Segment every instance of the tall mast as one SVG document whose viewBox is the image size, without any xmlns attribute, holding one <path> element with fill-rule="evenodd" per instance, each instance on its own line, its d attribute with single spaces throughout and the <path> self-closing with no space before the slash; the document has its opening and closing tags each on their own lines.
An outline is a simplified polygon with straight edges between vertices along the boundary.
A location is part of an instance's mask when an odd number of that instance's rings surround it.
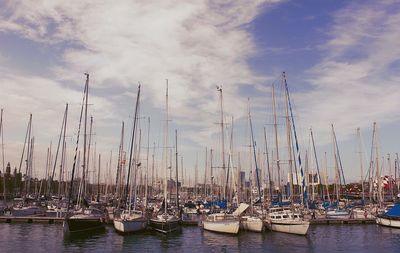
<svg viewBox="0 0 400 253">
<path fill-rule="evenodd" d="M 383 199 L 382 198 L 382 182 L 381 175 L 379 167 L 379 154 L 377 136 L 376 122 L 374 122 L 375 142 L 375 156 L 376 156 L 375 160 L 376 172 L 376 176 L 378 184 L 378 201 L 380 207 L 382 204 Z"/>
<path fill-rule="evenodd" d="M 91 145 L 92 139 L 92 132 L 93 120 L 93 116 L 91 116 L 90 119 L 89 136 L 89 141 L 87 151 L 87 156 L 86 167 L 85 176 L 86 180 L 84 182 L 84 188 L 83 195 L 86 196 L 88 190 L 87 190 L 89 183 L 89 164 L 90 158 L 89 160 L 90 154 Z"/>
<path fill-rule="evenodd" d="M 361 182 L 362 196 L 363 204 L 365 201 L 364 182 L 364 174 L 363 163 L 362 146 L 362 142 L 360 128 L 357 128 L 358 145 L 358 149 L 360 162 Z"/>
<path fill-rule="evenodd" d="M 127 208 L 130 210 L 130 197 L 128 200 L 129 192 L 130 194 L 129 187 L 130 181 L 131 175 L 130 177 L 132 166 L 133 160 L 132 162 L 133 154 L 133 150 L 135 142 L 135 134 L 137 126 L 138 109 L 139 105 L 140 91 L 140 85 L 139 83 L 138 89 L 136 102 L 134 120 L 133 124 L 132 133 L 130 147 L 130 151 L 128 168 L 128 172 L 126 180 L 125 193 L 125 197 L 126 203 L 125 208 Z"/>
<path fill-rule="evenodd" d="M 226 175 L 226 185 L 225 189 L 226 193 L 226 196 L 228 196 L 227 191 L 228 193 L 228 185 L 230 173 L 230 170 L 232 170 L 232 177 L 231 181 L 233 182 L 234 181 L 234 177 L 233 168 L 234 168 L 233 163 L 233 158 L 232 160 L 233 152 L 233 134 L 234 120 L 232 115 L 231 122 L 231 126 L 230 143 L 228 159 L 228 169 Z M 233 200 L 232 199 L 231 193 L 229 196 L 229 200 Z M 232 186 L 231 189 L 230 193 L 232 192 Z M 227 197 L 226 199 L 228 200 Z M 230 169 L 231 168 L 233 169 Z"/>
<path fill-rule="evenodd" d="M 213 149 L 210 149 L 210 172 L 211 184 L 210 188 L 211 194 L 211 200 L 213 203 L 214 199 L 214 183 L 213 166 Z M 212 202 L 211 208 L 213 208 L 213 204 L 214 205 Z"/>
<path fill-rule="evenodd" d="M 274 84 L 272 83 L 272 103 L 274 118 L 274 127 L 275 141 L 275 145 L 276 153 L 275 151 L 276 157 L 277 172 L 278 188 L 278 197 L 279 203 L 282 199 L 281 192 L 281 180 L 280 169 L 279 150 L 278 136 L 277 123 L 276 106 L 275 99 Z"/>
<path fill-rule="evenodd" d="M 327 195 L 329 203 L 331 203 L 331 201 L 329 191 L 328 177 L 327 164 L 327 154 L 328 153 L 324 152 L 324 159 L 325 175 L 325 182 Z"/>
<path fill-rule="evenodd" d="M 63 137 L 63 132 L 66 120 L 68 107 L 68 104 L 66 104 L 66 108 L 64 114 L 62 123 L 57 147 L 56 154 L 54 162 L 51 176 L 49 179 L 48 186 L 48 190 L 47 195 L 50 196 L 51 192 L 52 184 L 57 164 L 59 149 L 60 149 L 61 141 Z"/>
<path fill-rule="evenodd" d="M 124 121 L 122 121 L 121 134 L 121 136 L 119 148 L 117 168 L 116 179 L 116 195 L 118 198 L 119 199 L 118 204 L 118 209 L 120 206 L 120 201 L 123 194 L 122 190 L 120 186 L 122 179 L 122 172 L 123 154 L 124 135 Z"/>
<path fill-rule="evenodd" d="M 69 211 L 70 207 L 71 200 L 73 192 L 73 184 L 75 173 L 77 157 L 78 153 L 79 141 L 81 126 L 83 112 L 85 97 L 86 97 L 86 93 L 88 90 L 89 74 L 87 73 L 85 73 L 86 79 L 82 104 L 80 115 L 80 119 L 79 121 L 77 137 L 75 149 L 74 160 L 71 175 L 70 187 L 69 188 L 67 211 Z"/>
<path fill-rule="evenodd" d="M 267 167 L 269 187 L 269 196 L 270 204 L 272 201 L 272 181 L 270 167 L 269 155 L 268 148 L 267 137 L 266 133 L 266 129 L 264 126 L 264 135 L 265 145 L 266 159 Z"/>
<path fill-rule="evenodd" d="M 397 192 L 399 195 L 399 191 L 398 176 L 399 160 L 399 158 L 398 153 L 396 153 L 395 166 L 395 184 L 397 188 Z"/>
<path fill-rule="evenodd" d="M 288 96 L 286 88 L 285 90 L 285 100 L 286 128 L 287 139 L 288 159 L 288 163 L 289 169 L 288 167 L 289 177 L 289 185 L 290 183 L 289 191 L 289 195 L 291 200 L 291 204 L 293 208 L 294 199 L 293 178 L 293 164 L 292 149 L 291 130 L 291 126 L 289 114 Z M 283 81 L 285 82 L 285 78 Z M 283 76 L 284 78 L 284 73 Z"/>
<path fill-rule="evenodd" d="M 222 168 L 224 175 L 225 173 L 225 159 L 224 140 L 224 125 L 223 106 L 223 99 L 222 90 L 222 86 L 218 86 L 217 88 L 217 92 L 218 90 L 220 94 L 220 117 L 221 123 L 220 121 L 221 131 L 221 154 Z M 225 188 L 224 186 L 224 197 L 226 200 L 226 195 Z"/>
<path fill-rule="evenodd" d="M 150 117 L 148 117 L 148 121 L 147 136 L 147 148 L 146 163 L 146 167 L 145 184 L 145 208 L 147 208 L 148 198 L 148 183 L 149 165 L 149 152 L 150 146 L 149 146 L 150 128 Z"/>
<path fill-rule="evenodd" d="M 259 176 L 258 165 L 256 155 L 256 143 L 255 143 L 253 131 L 251 118 L 250 109 L 250 105 L 249 107 L 249 123 L 251 135 L 251 142 L 253 149 L 254 160 L 255 164 L 255 168 L 257 184 L 258 192 L 258 196 L 260 200 L 261 205 L 262 207 L 261 190 Z M 250 191 L 252 194 L 252 189 Z"/>
<path fill-rule="evenodd" d="M 195 181 L 194 186 L 195 194 L 194 198 L 195 196 L 195 200 L 197 199 L 198 191 L 197 185 L 198 177 L 198 152 L 196 152 L 196 158 L 195 173 Z"/>
<path fill-rule="evenodd" d="M 291 120 L 293 128 L 294 137 L 295 141 L 297 156 L 297 158 L 301 174 L 302 178 L 303 197 L 302 199 L 304 204 L 307 204 L 307 200 L 308 196 L 307 195 L 307 191 L 305 187 L 305 176 L 304 176 L 302 164 L 300 151 L 299 146 L 296 129 L 293 114 L 290 97 L 287 83 L 286 81 L 285 72 L 283 72 L 283 76 L 286 93 L 288 103 L 290 112 Z"/>
<path fill-rule="evenodd" d="M 25 194 L 28 195 L 30 190 L 29 188 L 30 182 L 29 168 L 30 166 L 31 148 L 31 137 L 32 119 L 32 114 L 30 114 L 30 117 L 28 127 L 28 136 L 27 151 L 26 168 L 26 174 L 25 172 L 26 177 L 25 188 L 26 186 Z"/>
<path fill-rule="evenodd" d="M 85 186 L 86 178 L 86 169 L 87 163 L 86 159 L 87 153 L 87 123 L 88 105 L 88 99 L 89 87 L 87 83 L 86 97 L 85 102 L 84 122 L 84 141 L 83 146 L 84 144 L 83 151 L 83 157 L 82 170 L 83 174 L 82 181 Z M 86 73 L 88 79 L 89 79 L 89 75 L 90 74 Z M 85 191 L 84 193 L 83 191 L 83 195 L 82 197 L 84 198 Z"/>
<path fill-rule="evenodd" d="M 97 180 L 97 202 L 99 202 L 100 198 L 100 180 L 101 164 L 101 154 L 99 154 L 98 161 L 98 173 L 97 177 L 98 175 Z"/>
<path fill-rule="evenodd" d="M 1 144 L 2 162 L 3 180 L 3 198 L 5 204 L 6 202 L 6 173 L 4 157 L 4 140 L 3 123 L 3 107 L 1 110 L 0 122 L 0 126 Z"/>
<path fill-rule="evenodd" d="M 374 189 L 373 184 L 373 180 L 374 162 L 374 158 L 373 160 L 374 152 L 373 153 L 375 145 L 376 126 L 376 122 L 374 122 L 373 125 L 373 129 L 371 142 L 370 159 L 368 174 L 369 178 L 369 196 L 370 202 L 373 198 L 373 191 Z"/>
<path fill-rule="evenodd" d="M 177 145 L 178 147 L 177 140 L 177 131 L 175 128 L 175 150 L 176 168 L 176 206 L 179 210 L 179 191 L 178 169 L 178 150 Z"/>
<path fill-rule="evenodd" d="M 207 195 L 207 173 L 208 157 L 207 159 L 208 151 L 206 146 L 205 151 L 205 160 L 204 175 L 204 199 L 206 199 Z"/>
<path fill-rule="evenodd" d="M 318 174 L 319 184 L 321 191 L 321 199 L 324 200 L 324 192 L 322 183 L 320 170 L 319 168 L 319 164 L 317 156 L 317 153 L 314 140 L 314 136 L 313 133 L 312 128 L 310 128 L 310 132 L 312 143 L 314 155 L 316 166 Z"/>
<path fill-rule="evenodd" d="M 151 181 L 152 179 L 151 184 L 151 195 L 154 196 L 154 173 L 155 157 L 155 141 L 153 144 L 152 162 L 152 174 Z"/>
<path fill-rule="evenodd" d="M 167 193 L 168 175 L 168 123 L 169 117 L 168 112 L 169 114 L 168 107 L 168 79 L 166 79 L 166 112 L 165 131 L 165 138 L 164 142 L 165 144 L 164 148 L 165 152 L 165 174 L 164 193 L 164 199 L 165 203 L 164 212 L 167 213 Z"/>
<path fill-rule="evenodd" d="M 61 191 L 62 173 L 63 175 L 65 163 L 66 149 L 66 130 L 68 114 L 68 102 L 66 105 L 65 113 L 65 117 L 63 131 L 61 156 L 59 181 L 58 193 L 58 197 L 60 197 Z"/>
</svg>

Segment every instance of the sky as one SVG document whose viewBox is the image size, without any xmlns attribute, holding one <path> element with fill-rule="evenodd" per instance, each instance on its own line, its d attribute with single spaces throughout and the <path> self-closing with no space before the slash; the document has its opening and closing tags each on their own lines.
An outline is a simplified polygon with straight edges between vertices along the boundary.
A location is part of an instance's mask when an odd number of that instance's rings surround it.
<svg viewBox="0 0 400 253">
<path fill-rule="evenodd" d="M 250 168 L 248 113 L 250 107 L 260 163 L 265 164 L 263 128 L 267 130 L 267 142 L 271 150 L 275 147 L 273 127 L 271 84 L 276 86 L 279 133 L 279 148 L 283 154 L 287 148 L 284 126 L 284 106 L 282 98 L 282 72 L 286 72 L 302 156 L 311 152 L 309 128 L 313 128 L 319 164 L 327 152 L 328 174 L 333 175 L 331 123 L 334 125 L 347 182 L 360 179 L 360 152 L 357 147 L 356 128 L 361 127 L 363 164 L 365 171 L 369 160 L 373 122 L 377 122 L 380 156 L 387 158 L 388 153 L 393 158 L 398 151 L 400 115 L 400 48 L 397 43 L 400 39 L 400 1 L 344 1 L 339 0 L 313 1 L 268 0 L 174 1 L 77 1 L 43 0 L 36 1 L 2 0 L 0 6 L 0 105 L 3 110 L 5 160 L 15 167 L 19 166 L 29 113 L 33 114 L 33 132 L 35 137 L 34 174 L 40 177 L 44 176 L 47 150 L 51 142 L 53 155 L 58 140 L 65 104 L 69 104 L 67 135 L 67 167 L 71 166 L 86 72 L 90 73 L 89 96 L 89 114 L 94 117 L 93 140 L 106 165 L 112 152 L 111 163 L 114 171 L 116 164 L 122 121 L 126 123 L 125 144 L 129 142 L 138 84 L 141 83 L 140 124 L 142 131 L 142 159 L 146 160 L 147 134 L 147 121 L 150 116 L 150 146 L 155 146 L 156 167 L 160 168 L 164 148 L 165 100 L 166 78 L 169 84 L 169 147 L 174 145 L 174 129 L 178 130 L 178 151 L 183 158 L 186 176 L 194 181 L 194 168 L 198 160 L 199 173 L 203 175 L 206 146 L 215 150 L 214 164 L 219 164 L 221 144 L 218 85 L 223 89 L 224 119 L 226 123 L 225 146 L 228 149 L 233 116 L 233 166 L 239 166 L 238 155 L 240 151 L 244 170 Z"/>
</svg>

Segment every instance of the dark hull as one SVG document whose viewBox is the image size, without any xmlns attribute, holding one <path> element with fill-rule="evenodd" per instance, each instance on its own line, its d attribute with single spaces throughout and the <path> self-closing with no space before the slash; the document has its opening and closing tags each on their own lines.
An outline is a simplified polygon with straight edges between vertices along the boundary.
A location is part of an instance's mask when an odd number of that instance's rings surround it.
<svg viewBox="0 0 400 253">
<path fill-rule="evenodd" d="M 96 230 L 100 230 L 105 229 L 104 224 L 100 218 L 96 218 L 88 219 L 87 218 L 83 219 L 71 219 L 67 218 L 64 222 L 64 227 L 66 232 L 72 233 L 88 231 Z"/>
<path fill-rule="evenodd" d="M 179 220 L 170 221 L 166 221 L 150 220 L 150 224 L 149 224 L 151 228 L 157 231 L 165 234 L 174 232 L 180 230 L 180 227 Z"/>
</svg>

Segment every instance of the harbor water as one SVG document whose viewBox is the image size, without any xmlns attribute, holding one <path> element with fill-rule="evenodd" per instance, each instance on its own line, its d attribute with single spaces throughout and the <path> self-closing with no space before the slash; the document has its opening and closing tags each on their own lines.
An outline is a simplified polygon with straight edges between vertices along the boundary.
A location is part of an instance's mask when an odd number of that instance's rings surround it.
<svg viewBox="0 0 400 253">
<path fill-rule="evenodd" d="M 198 227 L 183 227 L 180 232 L 169 235 L 164 235 L 149 231 L 144 233 L 121 236 L 115 232 L 112 226 L 107 226 L 105 231 L 95 234 L 80 234 L 76 236 L 64 236 L 62 224 L 53 224 L 1 223 L 0 228 L 0 252 L 197 252 L 313 252 L 380 252 L 384 253 L 393 252 L 400 252 L 400 229 L 387 228 L 372 224 L 346 225 L 325 225 L 311 226 L 307 236 L 301 236 L 267 231 L 263 233 L 241 232 L 236 236 L 215 233 L 206 231 Z"/>
</svg>

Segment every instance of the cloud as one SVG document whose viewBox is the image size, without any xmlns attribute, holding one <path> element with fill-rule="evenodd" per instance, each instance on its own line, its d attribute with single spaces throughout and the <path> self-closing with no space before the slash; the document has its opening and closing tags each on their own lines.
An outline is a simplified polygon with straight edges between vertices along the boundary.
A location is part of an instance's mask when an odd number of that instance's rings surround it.
<svg viewBox="0 0 400 253">
<path fill-rule="evenodd" d="M 330 38 L 321 48 L 323 55 L 322 60 L 307 72 L 307 80 L 312 89 L 300 94 L 296 94 L 297 104 L 302 122 L 312 126 L 320 132 L 319 136 L 325 136 L 322 141 L 325 142 L 329 141 L 329 124 L 334 122 L 336 129 L 340 129 L 341 139 L 346 139 L 353 136 L 357 127 L 370 128 L 374 120 L 383 125 L 397 120 L 400 113 L 397 109 L 400 105 L 400 101 L 397 97 L 398 83 L 400 74 L 393 71 L 400 58 L 400 51 L 398 44 L 400 37 L 400 32 L 397 27 L 400 20 L 400 14 L 392 9 L 390 2 L 372 2 L 365 5 L 351 4 L 333 15 L 333 24 L 328 33 Z"/>
<path fill-rule="evenodd" d="M 17 73 L 20 78 L 10 75 L 4 78 L 11 93 L 21 97 L 21 102 L 15 110 L 25 115 L 28 105 L 35 113 L 46 108 L 53 108 L 41 118 L 61 118 L 62 101 L 75 100 L 78 104 L 82 90 L 82 73 L 88 71 L 91 75 L 91 84 L 97 101 L 93 110 L 102 111 L 97 114 L 98 126 L 111 121 L 103 132 L 105 140 L 110 140 L 104 145 L 111 145 L 111 141 L 119 132 L 119 122 L 132 111 L 132 103 L 138 80 L 142 83 L 143 109 L 148 112 L 158 111 L 158 121 L 162 118 L 159 111 L 164 108 L 165 78 L 169 78 L 170 88 L 170 112 L 174 121 L 190 134 L 185 134 L 187 141 L 203 145 L 207 142 L 212 143 L 209 136 L 217 130 L 214 124 L 217 118 L 218 99 L 215 85 L 223 84 L 226 112 L 238 118 L 246 114 L 245 100 L 240 98 L 240 85 L 258 82 L 263 78 L 254 74 L 246 61 L 257 52 L 252 36 L 246 28 L 260 12 L 281 1 L 274 0 L 256 1 L 121 1 L 117 3 L 109 1 L 41 1 L 5 1 L 0 12 L 0 32 L 19 36 L 40 45 L 60 48 L 61 58 L 54 66 L 46 70 L 50 73 L 44 77 L 27 76 L 23 73 Z M 27 96 L 23 95 L 27 87 L 31 93 Z M 59 119 L 51 128 L 58 129 Z M 27 80 L 31 81 L 28 88 Z M 10 106 L 9 100 L 5 105 Z"/>
</svg>

